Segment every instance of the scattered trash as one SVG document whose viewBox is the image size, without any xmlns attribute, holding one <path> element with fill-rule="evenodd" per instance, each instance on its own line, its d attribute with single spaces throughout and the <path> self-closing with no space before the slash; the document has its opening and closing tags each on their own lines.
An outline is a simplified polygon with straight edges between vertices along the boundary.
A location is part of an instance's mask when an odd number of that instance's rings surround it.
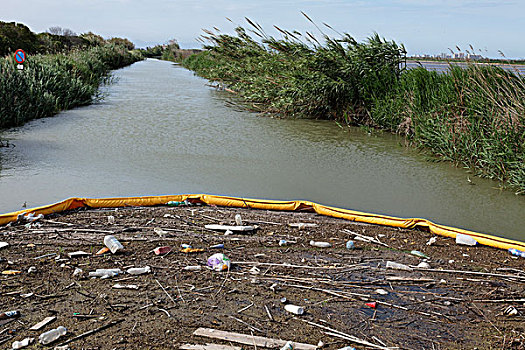
<svg viewBox="0 0 525 350">
<path fill-rule="evenodd" d="M 430 258 L 427 255 L 419 251 L 413 250 L 409 253 L 411 254 L 415 256 L 416 256 L 427 259 Z"/>
<path fill-rule="evenodd" d="M 73 278 L 74 277 L 81 275 L 83 272 L 84 271 L 80 268 L 76 267 L 72 274 Z"/>
<path fill-rule="evenodd" d="M 48 317 L 34 325 L 29 329 L 31 330 L 39 330 L 50 323 L 56 320 L 56 317 L 54 316 L 50 316 Z"/>
<path fill-rule="evenodd" d="M 282 297 L 280 300 L 281 303 L 286 304 L 288 302 L 286 297 Z"/>
<path fill-rule="evenodd" d="M 281 246 L 286 246 L 288 245 L 298 243 L 295 241 L 289 241 L 282 239 L 281 240 L 280 239 L 278 243 L 280 247 Z"/>
<path fill-rule="evenodd" d="M 117 240 L 117 238 L 112 235 L 106 235 L 104 238 L 104 244 L 108 247 L 111 252 L 111 253 L 115 254 L 118 250 L 120 250 L 124 248 L 122 244 Z"/>
<path fill-rule="evenodd" d="M 166 203 L 166 205 L 172 207 L 185 206 L 189 204 L 190 203 L 186 200 L 184 201 L 170 201 Z"/>
<path fill-rule="evenodd" d="M 27 272 L 28 273 L 32 273 L 36 271 L 37 270 L 35 266 L 30 266 Z"/>
<path fill-rule="evenodd" d="M 196 266 L 187 266 L 183 268 L 183 270 L 190 271 L 198 271 L 202 269 L 203 268 L 199 265 L 194 265 Z"/>
<path fill-rule="evenodd" d="M 0 242 L 0 249 L 2 249 L 9 246 L 9 243 L 5 242 Z"/>
<path fill-rule="evenodd" d="M 422 268 L 429 269 L 430 267 L 430 265 L 426 262 L 420 262 L 417 266 L 418 268 Z"/>
<path fill-rule="evenodd" d="M 456 243 L 458 244 L 471 246 L 475 246 L 477 243 L 477 241 L 472 237 L 468 235 L 458 233 L 456 236 Z"/>
<path fill-rule="evenodd" d="M 294 348 L 293 343 L 291 341 L 287 341 L 286 344 L 279 350 L 293 350 Z"/>
<path fill-rule="evenodd" d="M 331 247 L 331 244 L 329 242 L 325 242 L 319 241 L 318 242 L 311 240 L 310 243 L 311 246 L 322 248 L 327 248 Z"/>
<path fill-rule="evenodd" d="M 98 269 L 94 272 L 89 272 L 88 276 L 91 277 L 99 277 L 103 279 L 108 278 L 114 277 L 123 272 L 121 270 L 117 268 L 118 269 Z"/>
<path fill-rule="evenodd" d="M 193 247 L 189 244 L 187 244 L 183 243 L 182 245 L 181 243 L 181 248 L 185 249 L 190 248 L 191 248 Z"/>
<path fill-rule="evenodd" d="M 236 231 L 241 232 L 253 231 L 257 227 L 253 226 L 244 226 L 240 225 L 236 226 L 221 225 L 215 224 L 209 224 L 204 227 L 207 229 L 221 231 L 229 231 L 227 230 L 234 232 Z"/>
<path fill-rule="evenodd" d="M 229 270 L 230 268 L 230 264 L 231 264 L 230 260 L 227 256 L 222 253 L 217 253 L 208 258 L 207 263 L 208 266 L 212 267 L 213 270 L 220 271 Z"/>
<path fill-rule="evenodd" d="M 82 251 L 76 251 L 74 252 L 68 253 L 69 258 L 76 258 L 89 256 L 92 254 Z"/>
<path fill-rule="evenodd" d="M 161 246 L 163 247 L 158 247 L 154 249 L 154 253 L 157 255 L 164 255 L 172 251 L 172 248 L 169 246 Z"/>
<path fill-rule="evenodd" d="M 434 244 L 437 240 L 437 237 L 433 236 L 435 237 L 431 237 L 427 243 L 426 241 L 426 245 L 430 246 Z"/>
<path fill-rule="evenodd" d="M 514 316 L 518 314 L 518 310 L 513 306 L 508 306 L 503 312 L 505 315 L 510 316 Z"/>
<path fill-rule="evenodd" d="M 51 330 L 41 334 L 39 337 L 39 342 L 44 345 L 51 343 L 55 341 L 67 333 L 67 329 L 62 326 L 57 327 L 59 328 L 53 329 Z"/>
<path fill-rule="evenodd" d="M 236 225 L 241 226 L 243 225 L 243 222 L 240 214 L 236 214 L 235 217 L 235 219 Z"/>
<path fill-rule="evenodd" d="M 102 255 L 110 251 L 111 250 L 107 247 L 104 247 L 102 248 L 94 254 L 97 255 Z"/>
<path fill-rule="evenodd" d="M 145 274 L 151 272 L 151 270 L 150 266 L 144 266 L 146 267 L 138 268 L 130 268 L 126 271 L 128 274 L 137 275 Z"/>
<path fill-rule="evenodd" d="M 35 294 L 31 292 L 30 293 L 22 294 L 20 294 L 20 297 L 25 298 L 29 298 Z"/>
<path fill-rule="evenodd" d="M 389 292 L 383 289 L 376 289 L 374 292 L 381 295 L 388 295 L 389 293 Z"/>
<path fill-rule="evenodd" d="M 210 245 L 210 249 L 222 249 L 224 248 L 224 244 L 220 243 L 222 244 L 218 244 L 211 246 Z"/>
<path fill-rule="evenodd" d="M 356 350 L 356 348 L 350 346 L 346 346 L 344 347 L 337 350 Z"/>
<path fill-rule="evenodd" d="M 111 288 L 120 289 L 131 289 L 138 290 L 140 286 L 132 284 L 126 285 L 116 284 Z"/>
<path fill-rule="evenodd" d="M 284 308 L 285 308 L 285 310 L 289 312 L 297 315 L 301 315 L 304 314 L 304 308 L 301 307 L 296 305 L 290 304 L 286 304 Z"/>
<path fill-rule="evenodd" d="M 365 305 L 371 308 L 376 309 L 377 307 L 377 302 L 367 302 L 369 303 L 365 303 Z"/>
<path fill-rule="evenodd" d="M 511 254 L 516 256 L 523 257 L 525 258 L 525 251 L 521 251 L 513 248 L 511 248 L 507 250 L 511 253 Z"/>
<path fill-rule="evenodd" d="M 20 316 L 20 311 L 16 310 L 12 311 L 8 311 L 1 313 L 0 314 L 0 320 L 8 319 L 12 318 L 16 318 Z"/>
<path fill-rule="evenodd" d="M 26 338 L 21 341 L 17 341 L 13 342 L 12 347 L 12 349 L 21 349 L 28 346 L 34 342 L 34 338 Z"/>
<path fill-rule="evenodd" d="M 396 269 L 398 270 L 413 271 L 411 270 L 413 269 L 406 265 L 390 261 L 387 261 L 386 266 L 386 268 Z"/>
<path fill-rule="evenodd" d="M 321 348 L 324 347 L 325 343 L 324 345 L 324 342 L 321 340 L 320 339 L 317 345 L 317 348 Z"/>
<path fill-rule="evenodd" d="M 180 252 L 185 253 L 197 253 L 204 252 L 205 250 L 201 248 L 193 248 L 189 247 L 191 248 L 186 248 L 181 250 Z"/>
<path fill-rule="evenodd" d="M 21 274 L 21 271 L 17 270 L 6 270 L 2 271 L 2 274 L 5 275 L 14 275 Z"/>
<path fill-rule="evenodd" d="M 112 225 L 113 224 L 115 223 L 115 217 L 111 215 L 110 214 L 107 218 L 108 224 Z"/>
<path fill-rule="evenodd" d="M 300 230 L 307 228 L 313 228 L 318 226 L 318 224 L 314 223 L 290 223 L 289 226 L 294 228 L 298 228 Z"/>
<path fill-rule="evenodd" d="M 346 242 L 346 249 L 350 249 L 350 250 L 355 248 L 355 244 L 354 241 L 350 240 Z"/>
<path fill-rule="evenodd" d="M 168 231 L 166 231 L 160 228 L 154 228 L 154 232 L 158 234 L 159 236 L 160 237 L 164 237 L 167 233 L 168 235 Z M 168 213 L 167 215 L 169 215 Z"/>
<path fill-rule="evenodd" d="M 28 215 L 23 218 L 26 220 L 26 221 L 31 223 L 39 220 L 44 218 L 44 216 L 43 214 L 39 214 L 36 216 L 35 217 L 34 213 L 29 213 Z"/>
<path fill-rule="evenodd" d="M 252 274 L 258 274 L 260 273 L 260 269 L 259 269 L 255 266 L 254 266 L 248 271 Z"/>
</svg>

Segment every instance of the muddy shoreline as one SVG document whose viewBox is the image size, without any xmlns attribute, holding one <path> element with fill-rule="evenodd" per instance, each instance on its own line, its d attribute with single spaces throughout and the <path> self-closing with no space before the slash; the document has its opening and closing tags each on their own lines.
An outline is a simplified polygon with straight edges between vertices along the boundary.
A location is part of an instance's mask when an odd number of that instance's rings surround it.
<svg viewBox="0 0 525 350">
<path fill-rule="evenodd" d="M 453 239 L 440 237 L 431 245 L 426 244 L 432 236 L 426 232 L 355 223 L 306 212 L 285 212 L 224 208 L 211 206 L 169 207 L 160 206 L 151 208 L 83 209 L 48 216 L 27 228 L 23 223 L 0 227 L 0 241 L 10 244 L 0 250 L 0 267 L 2 271 L 21 271 L 13 275 L 0 275 L 1 312 L 19 309 L 21 316 L 15 319 L 0 320 L 0 348 L 11 348 L 12 341 L 39 336 L 42 332 L 64 325 L 69 332 L 50 346 L 59 345 L 69 340 L 70 349 L 157 349 L 178 348 L 184 344 L 219 344 L 254 348 L 252 346 L 192 334 L 201 327 L 316 345 L 322 340 L 326 349 L 339 349 L 347 345 L 360 349 L 375 348 L 342 338 L 351 336 L 373 344 L 378 348 L 423 349 L 525 349 L 525 259 L 513 257 L 506 251 L 484 246 L 469 247 L 456 245 Z M 109 279 L 87 278 L 87 273 L 100 268 L 127 268 L 151 266 L 151 273 L 135 276 L 124 273 Z M 254 232 L 228 234 L 203 228 L 208 224 L 235 225 L 235 214 L 240 214 L 244 224 L 259 226 Z M 219 272 L 206 268 L 206 259 L 214 253 L 225 253 L 232 261 L 230 271 Z M 97 255 L 106 234 L 114 234 L 124 246 L 122 253 Z M 298 316 L 284 310 L 283 297 L 290 303 L 304 307 L 305 314 Z M 48 316 L 56 316 L 56 320 L 37 332 L 28 329 Z M 386 268 L 388 261 L 415 267 L 410 271 Z M 344 230 L 376 238 L 381 244 L 353 239 L 355 235 Z M 171 246 L 173 251 L 161 257 L 152 252 L 158 246 Z M 182 243 L 205 251 L 193 253 L 180 252 Z M 332 243 L 328 249 L 310 246 L 310 240 Z M 68 252 L 86 251 L 89 256 L 69 258 Z M 317 226 L 297 228 L 288 224 L 309 223 Z M 200 271 L 185 271 L 184 266 L 202 266 Z M 116 289 L 116 285 L 134 285 L 139 289 Z M 73 340 L 78 336 L 103 326 L 109 327 Z M 510 316 L 504 312 L 511 305 L 518 313 Z M 428 262 L 430 269 L 414 268 L 422 262 Z M 355 249 L 346 249 L 347 240 L 354 240 Z M 422 252 L 428 259 L 411 254 L 412 249 Z M 215 244 L 224 244 L 224 249 L 210 249 Z M 76 268 L 84 270 L 80 275 L 72 276 Z M 295 243 L 280 246 L 280 239 Z M 108 223 L 108 216 L 114 216 L 114 224 Z M 30 348 L 43 348 L 35 343 Z M 365 304 L 375 302 L 375 308 Z"/>
</svg>

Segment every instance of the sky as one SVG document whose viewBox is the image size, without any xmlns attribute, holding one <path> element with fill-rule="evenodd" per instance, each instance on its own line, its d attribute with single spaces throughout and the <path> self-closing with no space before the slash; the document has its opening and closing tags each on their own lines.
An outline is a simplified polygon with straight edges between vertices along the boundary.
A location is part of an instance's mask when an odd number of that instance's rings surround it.
<svg viewBox="0 0 525 350">
<path fill-rule="evenodd" d="M 331 36 L 338 35 L 322 25 L 326 23 L 338 31 L 348 33 L 358 40 L 362 40 L 375 32 L 385 38 L 405 45 L 409 55 L 449 53 L 449 48 L 457 52 L 456 45 L 464 52 L 471 45 L 476 53 L 488 57 L 500 57 L 500 50 L 507 58 L 525 58 L 525 1 L 521 0 L 369 0 L 267 0 L 263 1 L 247 0 L 237 1 L 227 0 L 17 0 L 0 0 L 0 20 L 24 23 L 35 32 L 42 32 L 53 26 L 69 28 L 78 33 L 91 31 L 106 37 L 120 36 L 129 38 L 139 47 L 164 42 L 176 38 L 183 48 L 197 48 L 201 46 L 196 39 L 203 33 L 202 29 L 218 28 L 225 33 L 231 33 L 236 25 L 249 26 L 243 18 L 247 17 L 263 26 L 269 34 L 279 36 L 278 32 L 272 30 L 273 24 L 288 30 L 308 31 L 317 35 L 322 34 L 301 14 L 302 10 L 321 27 L 322 32 Z"/>
</svg>

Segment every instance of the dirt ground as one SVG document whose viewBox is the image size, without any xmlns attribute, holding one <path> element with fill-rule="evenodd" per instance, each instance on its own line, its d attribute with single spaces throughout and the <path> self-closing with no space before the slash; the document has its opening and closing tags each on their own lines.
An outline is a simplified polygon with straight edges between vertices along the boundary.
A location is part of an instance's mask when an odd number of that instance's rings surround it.
<svg viewBox="0 0 525 350">
<path fill-rule="evenodd" d="M 27 348 L 43 348 L 38 342 L 39 333 L 64 325 L 68 333 L 48 347 L 56 346 L 70 340 L 70 349 L 159 349 L 178 348 L 184 344 L 219 344 L 240 346 L 247 350 L 253 346 L 193 335 L 197 328 L 202 327 L 317 345 L 322 340 L 326 349 L 339 349 L 347 345 L 360 349 L 525 349 L 525 259 L 512 256 L 506 251 L 482 246 L 470 247 L 457 245 L 453 239 L 438 237 L 434 245 L 425 244 L 432 236 L 426 232 L 359 224 L 306 212 L 281 212 L 201 206 L 161 207 L 152 208 L 84 209 L 48 216 L 27 228 L 23 223 L 0 227 L 0 240 L 10 245 L 0 250 L 0 271 L 15 270 L 22 272 L 14 275 L 0 275 L 0 311 L 20 310 L 20 317 L 0 320 L 0 347 L 10 349 L 13 341 L 35 336 L 36 342 Z M 124 273 L 109 279 L 87 278 L 87 273 L 99 268 L 127 268 L 151 266 L 151 273 L 135 276 Z M 244 224 L 259 226 L 254 232 L 225 235 L 223 231 L 213 231 L 203 228 L 207 224 L 235 224 L 235 214 L 240 214 Z M 218 272 L 205 267 L 207 258 L 217 252 L 225 253 L 232 261 L 230 271 Z M 95 255 L 107 234 L 114 234 L 124 246 L 124 250 L 116 254 Z M 413 266 L 425 260 L 431 268 L 408 271 L 386 268 L 387 260 Z M 283 296 L 290 303 L 304 307 L 305 314 L 298 316 L 284 310 Z M 48 316 L 56 316 L 56 320 L 38 331 L 28 329 Z M 342 230 L 348 230 L 378 239 L 383 245 L 354 239 L 354 234 Z M 161 257 L 152 252 L 158 246 L 171 246 L 173 251 Z M 181 253 L 181 243 L 205 250 L 198 253 Z M 331 242 L 329 249 L 310 246 L 310 240 Z M 69 258 L 67 254 L 76 251 L 89 252 L 89 256 Z M 315 227 L 295 228 L 290 223 L 316 223 Z M 114 284 L 136 285 L 139 289 L 115 289 Z M 349 336 L 373 343 L 375 347 L 348 340 Z M 184 266 L 201 265 L 201 271 L 185 271 Z M 516 309 L 517 315 L 507 315 L 504 310 L 510 306 Z M 346 249 L 346 242 L 351 239 L 355 242 L 355 249 Z M 430 257 L 426 259 L 411 254 L 413 249 Z M 297 242 L 280 247 L 280 239 Z M 224 249 L 210 249 L 212 245 L 224 243 Z M 73 276 L 74 268 L 82 268 L 83 274 Z M 99 330 L 77 339 L 73 338 L 91 330 Z M 109 224 L 107 216 L 114 216 L 115 224 Z M 376 309 L 365 304 L 376 301 Z"/>
</svg>

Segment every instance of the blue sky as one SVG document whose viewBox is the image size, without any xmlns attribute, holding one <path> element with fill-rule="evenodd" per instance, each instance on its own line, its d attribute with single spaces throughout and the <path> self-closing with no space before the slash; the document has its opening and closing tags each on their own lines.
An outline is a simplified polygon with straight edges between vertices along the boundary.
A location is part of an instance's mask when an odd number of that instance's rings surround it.
<svg viewBox="0 0 525 350">
<path fill-rule="evenodd" d="M 67 0 L 0 0 L 0 20 L 22 22 L 38 33 L 54 26 L 66 27 L 78 32 L 92 31 L 106 37 L 115 36 L 127 37 L 139 45 L 162 43 L 174 37 L 185 47 L 199 47 L 195 39 L 202 33 L 201 29 L 216 27 L 227 33 L 231 33 L 234 26 L 226 17 L 239 24 L 245 25 L 244 17 L 246 16 L 262 25 L 271 34 L 278 34 L 270 29 L 275 24 L 283 28 L 316 33 L 316 29 L 299 12 L 304 11 L 321 26 L 324 21 L 341 32 L 347 32 L 358 39 L 363 39 L 375 31 L 384 37 L 404 44 L 410 54 L 446 52 L 457 45 L 464 50 L 471 45 L 484 56 L 497 57 L 500 49 L 508 58 L 525 58 L 525 1 L 465 0 L 379 0 L 375 1 L 353 0 L 269 0 L 263 1 L 245 0 L 241 1 L 225 0 Z M 323 30 L 328 34 L 333 34 L 329 29 Z"/>
</svg>

